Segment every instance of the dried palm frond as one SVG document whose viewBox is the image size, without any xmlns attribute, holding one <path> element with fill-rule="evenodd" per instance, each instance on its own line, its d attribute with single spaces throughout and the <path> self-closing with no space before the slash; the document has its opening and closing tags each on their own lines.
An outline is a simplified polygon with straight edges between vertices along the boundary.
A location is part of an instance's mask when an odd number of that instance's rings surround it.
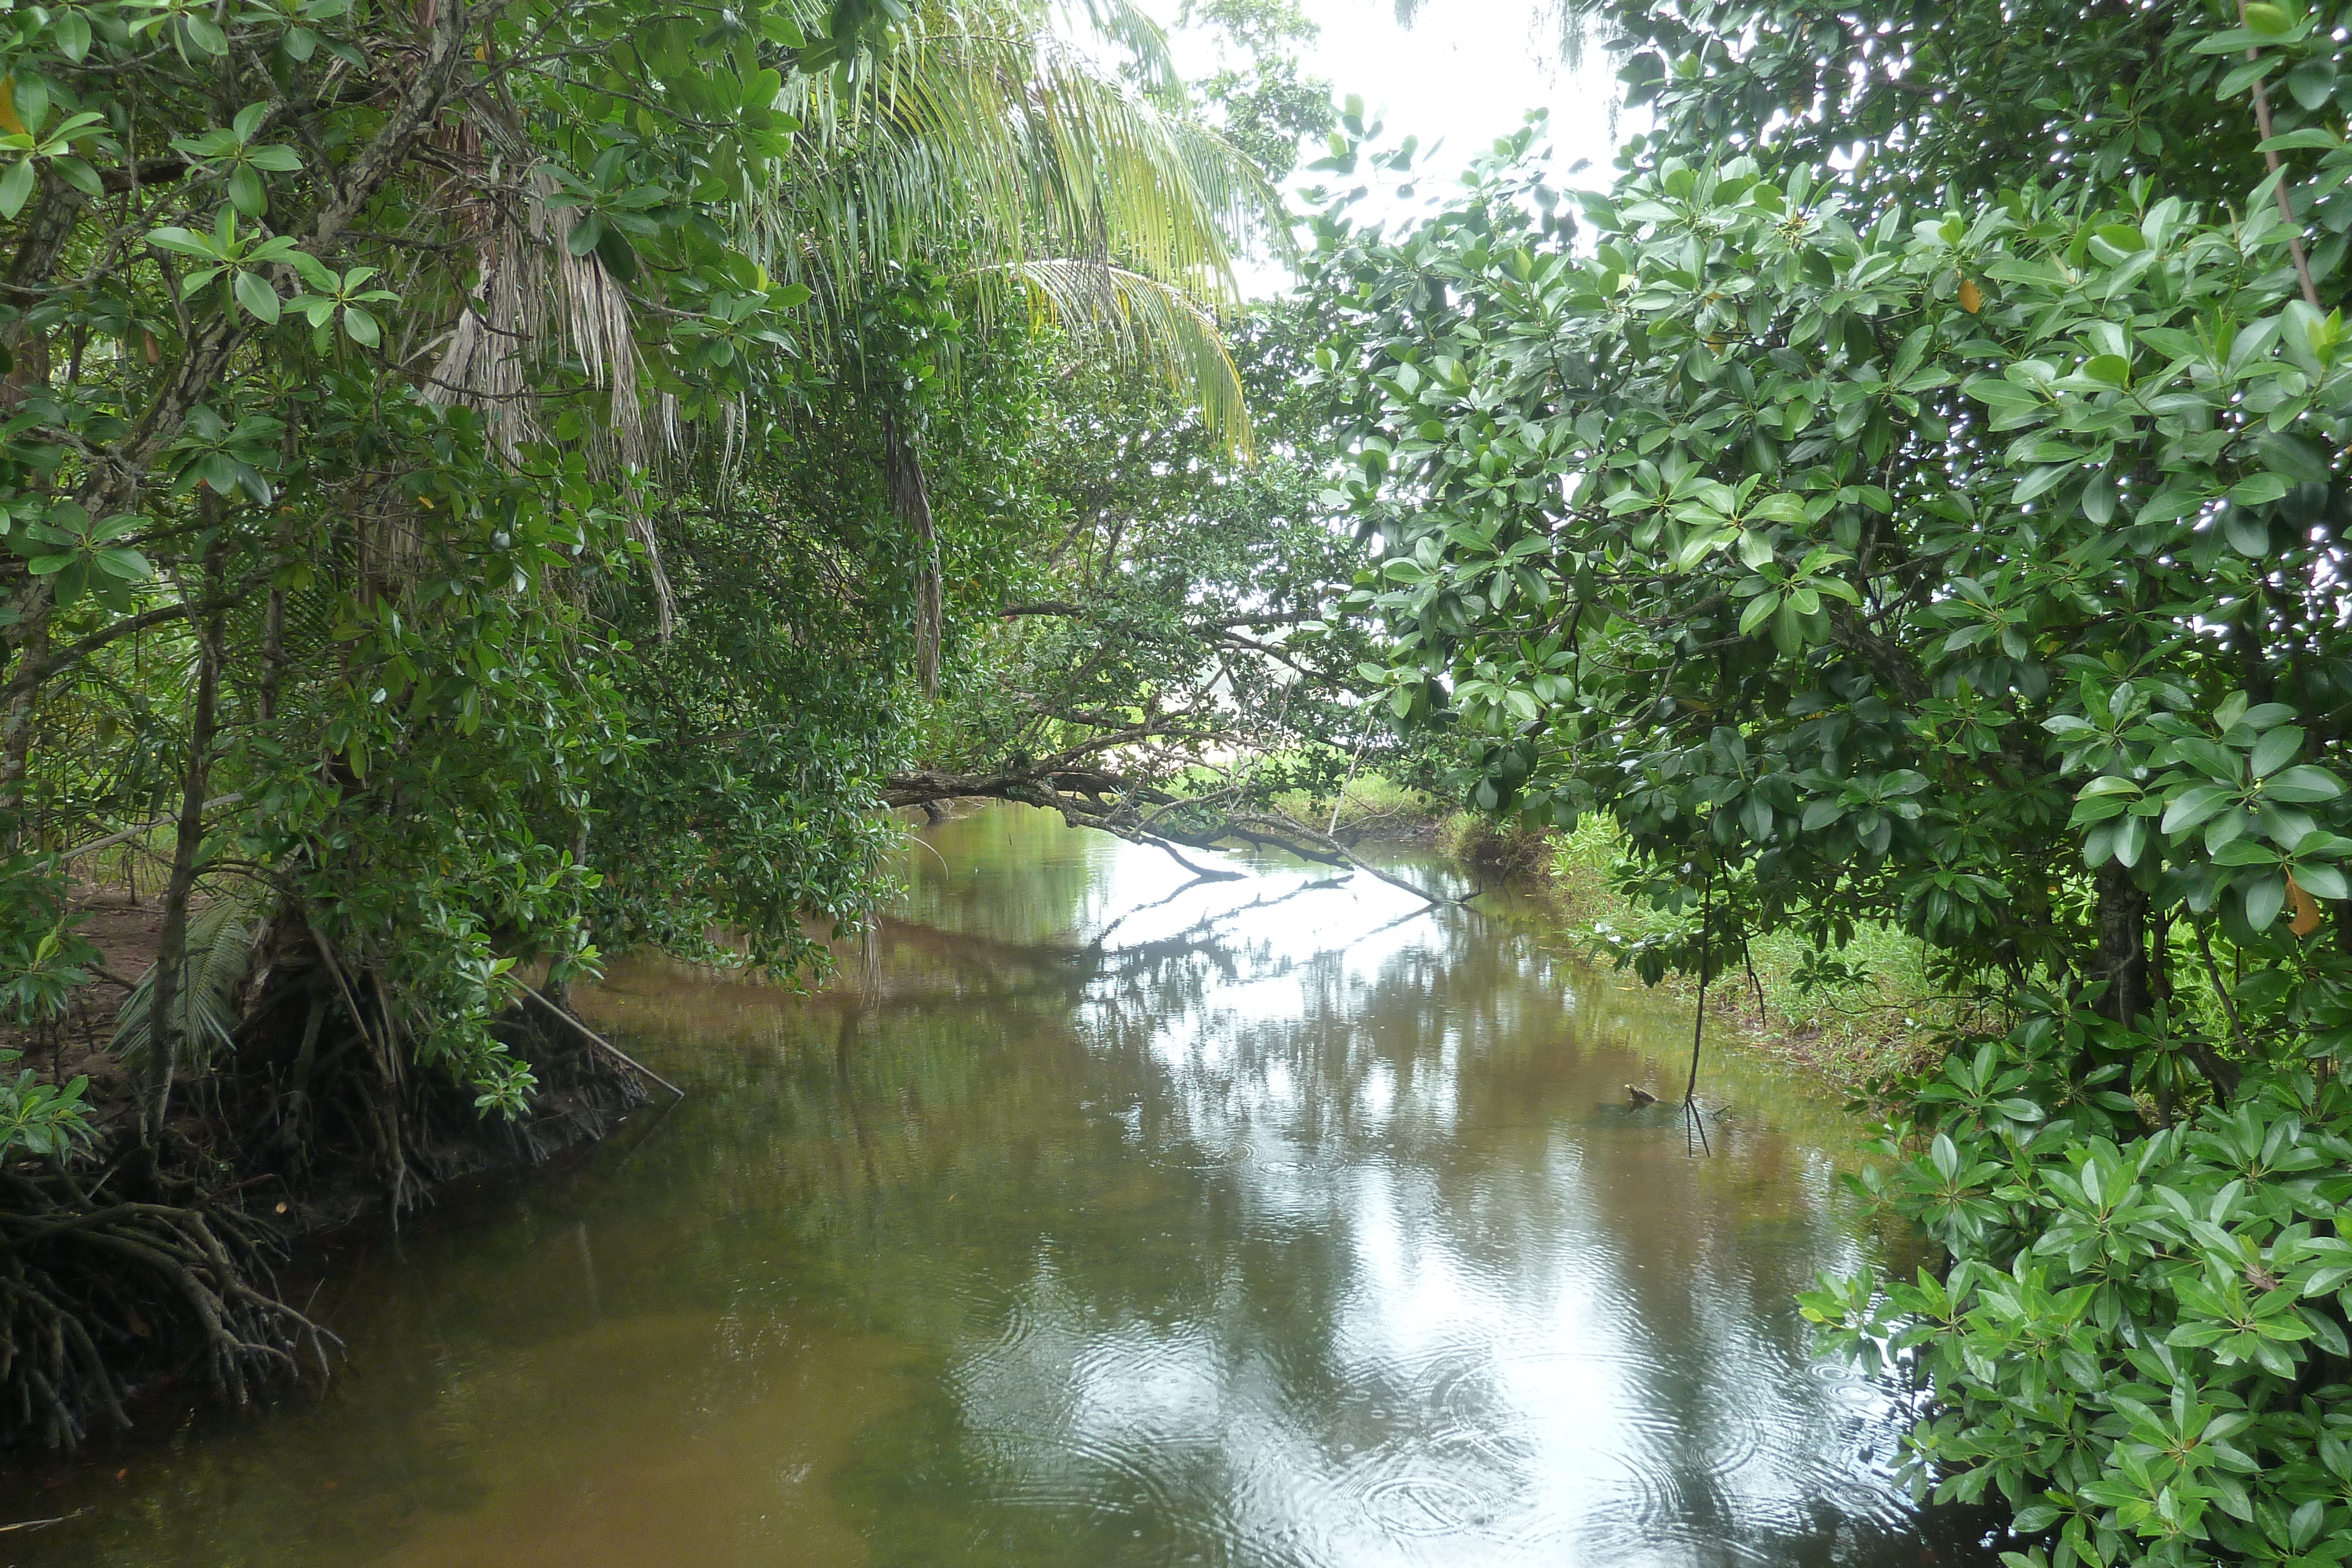
<svg viewBox="0 0 2352 1568">
<path fill-rule="evenodd" d="M 555 341 L 565 342 L 588 382 L 607 389 L 608 419 L 591 452 L 605 463 L 642 471 L 653 460 L 634 317 L 625 291 L 593 254 L 575 256 L 569 243 L 577 218 L 572 210 L 550 204 L 558 186 L 547 170 L 536 169 L 522 181 L 518 201 L 503 204 L 480 241 L 477 283 L 426 382 L 425 398 L 444 405 L 463 403 L 480 412 L 509 461 L 526 444 L 545 435 L 526 361 Z M 631 530 L 645 549 L 662 637 L 674 630 L 675 601 L 650 519 L 633 510 Z M 675 432 L 665 406 L 663 428 Z"/>
</svg>

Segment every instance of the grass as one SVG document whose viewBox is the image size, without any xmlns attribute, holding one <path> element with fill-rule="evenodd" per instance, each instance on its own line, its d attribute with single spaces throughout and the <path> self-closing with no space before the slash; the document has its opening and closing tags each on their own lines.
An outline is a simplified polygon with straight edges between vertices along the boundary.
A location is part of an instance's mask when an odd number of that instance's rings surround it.
<svg viewBox="0 0 2352 1568">
<path fill-rule="evenodd" d="M 1711 978 L 1706 993 L 1709 1019 L 1755 1050 L 1781 1060 L 1859 1099 L 1887 1100 L 1890 1081 L 1932 1065 L 1950 1034 L 1988 1023 L 1977 1003 L 1952 991 L 1931 971 L 1927 946 L 1889 926 L 1864 924 L 1843 947 L 1826 954 L 1791 932 L 1752 937 L 1745 964 Z M 1298 789 L 1276 798 L 1276 807 L 1318 829 L 1330 822 L 1344 840 L 1432 844 L 1482 875 L 1537 893 L 1541 919 L 1569 928 L 1587 961 L 1606 968 L 1631 946 L 1696 931 L 1697 911 L 1660 911 L 1622 888 L 1627 863 L 1612 823 L 1589 817 L 1571 832 L 1502 827 L 1367 771 L 1353 778 L 1337 799 Z M 1658 988 L 1694 1001 L 1699 989 L 1696 975 L 1669 974 Z"/>
<path fill-rule="evenodd" d="M 1360 771 L 1339 794 L 1336 813 L 1334 798 L 1299 789 L 1276 797 L 1273 803 L 1280 810 L 1314 827 L 1328 830 L 1349 841 L 1416 841 L 1428 840 L 1440 820 L 1431 800 L 1423 793 L 1395 784 L 1380 774 Z"/>
<path fill-rule="evenodd" d="M 1749 942 L 1746 963 L 1710 979 L 1706 997 L 1709 1016 L 1755 1047 L 1805 1069 L 1848 1093 L 1876 1098 L 1888 1080 L 1917 1071 L 1937 1059 L 1950 1032 L 1984 1022 L 1975 1003 L 1948 990 L 1931 971 L 1927 946 L 1890 926 L 1864 924 L 1843 947 L 1825 954 L 1792 932 L 1759 936 Z M 1459 814 L 1445 823 L 1442 841 L 1453 854 L 1475 866 L 1538 886 L 1551 915 L 1569 925 L 1588 944 L 1587 958 L 1605 967 L 1636 943 L 1695 932 L 1697 911 L 1661 911 L 1622 889 L 1624 859 L 1612 824 L 1590 818 L 1568 833 L 1498 829 L 1483 819 Z M 1675 974 L 1661 981 L 1661 989 L 1696 999 L 1697 977 Z"/>
</svg>

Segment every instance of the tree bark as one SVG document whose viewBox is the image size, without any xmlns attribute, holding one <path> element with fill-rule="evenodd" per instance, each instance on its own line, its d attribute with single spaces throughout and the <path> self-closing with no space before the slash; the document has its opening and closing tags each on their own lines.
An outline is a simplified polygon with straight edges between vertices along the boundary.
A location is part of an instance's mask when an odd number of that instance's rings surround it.
<svg viewBox="0 0 2352 1568">
<path fill-rule="evenodd" d="M 187 764 L 171 873 L 164 897 L 149 1023 L 150 1045 L 162 1067 L 153 1128 L 160 1133 L 168 1114 L 170 1095 L 183 1042 L 179 1025 L 180 994 L 185 985 L 187 915 L 204 835 L 204 813 L 215 731 L 223 635 L 223 612 L 216 607 L 197 622 L 197 674 Z M 216 585 L 224 548 L 216 531 L 205 554 L 207 590 Z M 206 511 L 217 517 L 217 504 L 206 491 Z"/>
<path fill-rule="evenodd" d="M 884 424 L 885 464 L 888 493 L 895 515 L 914 532 L 919 547 L 917 593 L 916 664 L 919 686 L 927 696 L 938 695 L 943 625 L 943 597 L 940 554 L 919 453 L 894 414 L 886 413 Z"/>
<path fill-rule="evenodd" d="M 2148 1010 L 2149 995 L 2147 936 L 2148 904 L 2147 894 L 2135 884 L 2129 869 L 2111 860 L 2098 869 L 2095 880 L 2096 894 L 2095 916 L 2097 946 L 2089 978 L 2107 981 L 2109 987 L 2097 1006 L 2101 1014 L 2126 1026 Z"/>
</svg>

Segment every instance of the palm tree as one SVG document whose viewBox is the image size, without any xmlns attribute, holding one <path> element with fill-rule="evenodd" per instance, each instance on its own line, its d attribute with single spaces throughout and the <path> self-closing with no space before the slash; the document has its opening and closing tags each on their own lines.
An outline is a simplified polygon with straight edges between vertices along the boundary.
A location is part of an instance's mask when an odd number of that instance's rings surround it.
<svg viewBox="0 0 2352 1568">
<path fill-rule="evenodd" d="M 1127 55 L 1128 80 L 1070 36 L 1041 0 L 941 0 L 912 11 L 887 47 L 856 70 L 799 76 L 787 83 L 783 105 L 803 126 L 804 161 L 743 204 L 743 227 L 778 275 L 811 285 L 822 309 L 843 306 L 881 264 L 922 258 L 958 269 L 984 315 L 1018 300 L 1055 323 L 1151 357 L 1181 374 L 1213 422 L 1238 444 L 1247 440 L 1246 411 L 1216 330 L 1217 313 L 1233 303 L 1232 256 L 1244 233 L 1263 223 L 1280 239 L 1276 197 L 1254 165 L 1219 135 L 1189 117 L 1159 28 L 1124 0 L 1098 0 L 1079 14 Z"/>
<path fill-rule="evenodd" d="M 1286 246 L 1276 194 L 1245 155 L 1191 117 L 1160 28 L 1127 0 L 786 0 L 797 46 L 775 107 L 796 125 L 789 154 L 748 183 L 732 214 L 733 241 L 775 277 L 810 290 L 806 350 L 828 371 L 871 392 L 855 318 L 888 268 L 918 262 L 946 273 L 983 322 L 1017 309 L 1090 347 L 1156 367 L 1188 393 L 1234 448 L 1248 445 L 1249 415 L 1219 320 L 1236 303 L 1232 258 L 1253 228 Z M 433 378 L 436 397 L 475 403 L 520 439 L 540 433 L 524 384 L 530 343 L 555 340 L 610 388 L 612 414 L 601 439 L 621 461 L 645 462 L 654 444 L 636 352 L 637 310 L 599 249 L 574 249 L 572 216 L 551 181 L 540 175 L 530 201 L 482 235 L 481 300 L 458 321 Z M 921 465 L 919 412 L 885 402 L 887 488 L 925 564 L 918 578 L 918 669 L 926 690 L 936 689 L 940 608 L 937 550 Z M 526 152 L 522 128 L 479 110 L 484 142 Z M 669 616 L 660 559 L 649 525 L 642 529 L 665 631 Z"/>
<path fill-rule="evenodd" d="M 1221 136 L 1190 118 L 1160 28 L 1125 0 L 1092 0 L 1073 18 L 1034 0 L 936 0 L 909 11 L 884 46 L 847 68 L 794 78 L 784 103 L 805 130 L 806 160 L 784 180 L 758 190 L 743 204 L 742 225 L 778 275 L 808 284 L 821 314 L 843 315 L 882 266 L 920 260 L 948 267 L 983 319 L 1016 307 L 1087 343 L 1160 368 L 1198 402 L 1207 421 L 1237 448 L 1250 439 L 1245 402 L 1219 328 L 1219 314 L 1235 302 L 1231 263 L 1239 240 L 1255 223 L 1284 241 L 1276 196 L 1254 165 Z M 924 690 L 936 691 L 941 613 L 938 556 L 913 411 L 893 406 L 886 416 L 887 488 L 901 522 L 919 540 L 917 667 Z M 1064 30 L 1076 18 L 1125 56 L 1125 79 Z M 846 332 L 819 338 L 852 349 Z"/>
</svg>

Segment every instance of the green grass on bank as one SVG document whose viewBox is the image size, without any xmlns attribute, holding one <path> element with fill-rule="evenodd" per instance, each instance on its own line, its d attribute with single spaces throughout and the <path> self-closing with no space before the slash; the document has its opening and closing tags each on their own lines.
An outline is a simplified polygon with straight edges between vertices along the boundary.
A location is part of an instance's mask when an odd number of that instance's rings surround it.
<svg viewBox="0 0 2352 1568">
<path fill-rule="evenodd" d="M 1832 1086 L 1853 1093 L 1932 1063 L 1949 1032 L 1983 1024 L 1977 1004 L 1950 994 L 1930 972 L 1926 945 L 1885 925 L 1864 925 L 1843 948 L 1824 954 L 1793 933 L 1758 936 L 1749 942 L 1746 962 L 1710 978 L 1706 996 L 1709 1015 L 1755 1046 L 1817 1072 Z M 1590 818 L 1568 833 L 1499 830 L 1484 820 L 1462 813 L 1446 821 L 1440 842 L 1465 862 L 1534 887 L 1585 945 L 1584 957 L 1605 968 L 1637 943 L 1696 931 L 1698 910 L 1662 911 L 1622 890 L 1623 858 L 1612 823 Z M 1699 988 L 1696 976 L 1669 975 L 1659 988 L 1695 1001 Z"/>
<path fill-rule="evenodd" d="M 1369 770 L 1354 776 L 1337 798 L 1300 789 L 1276 796 L 1273 803 L 1280 810 L 1317 829 L 1326 829 L 1350 840 L 1420 841 L 1431 838 L 1443 823 L 1443 810 L 1423 793 L 1397 784 Z"/>
<path fill-rule="evenodd" d="M 1952 1031 L 1983 1028 L 1991 1021 L 1973 1001 L 1953 995 L 1931 972 L 1926 945 L 1887 926 L 1865 924 L 1843 947 L 1824 954 L 1793 933 L 1755 936 L 1748 945 L 1748 962 L 1709 980 L 1706 1000 L 1710 1019 L 1750 1045 L 1809 1071 L 1841 1091 L 1865 1096 L 1888 1080 L 1929 1066 Z M 1581 957 L 1606 970 L 1630 947 L 1696 931 L 1698 911 L 1661 911 L 1623 890 L 1625 862 L 1612 824 L 1590 817 L 1570 832 L 1502 828 L 1369 771 L 1356 775 L 1336 800 L 1297 789 L 1273 802 L 1298 820 L 1357 841 L 1432 844 L 1477 873 L 1536 895 L 1538 917 L 1569 934 Z M 1696 976 L 1668 975 L 1658 988 L 1694 1002 L 1700 988 Z M 1629 965 L 1622 971 L 1629 983 L 1641 983 Z"/>
</svg>

